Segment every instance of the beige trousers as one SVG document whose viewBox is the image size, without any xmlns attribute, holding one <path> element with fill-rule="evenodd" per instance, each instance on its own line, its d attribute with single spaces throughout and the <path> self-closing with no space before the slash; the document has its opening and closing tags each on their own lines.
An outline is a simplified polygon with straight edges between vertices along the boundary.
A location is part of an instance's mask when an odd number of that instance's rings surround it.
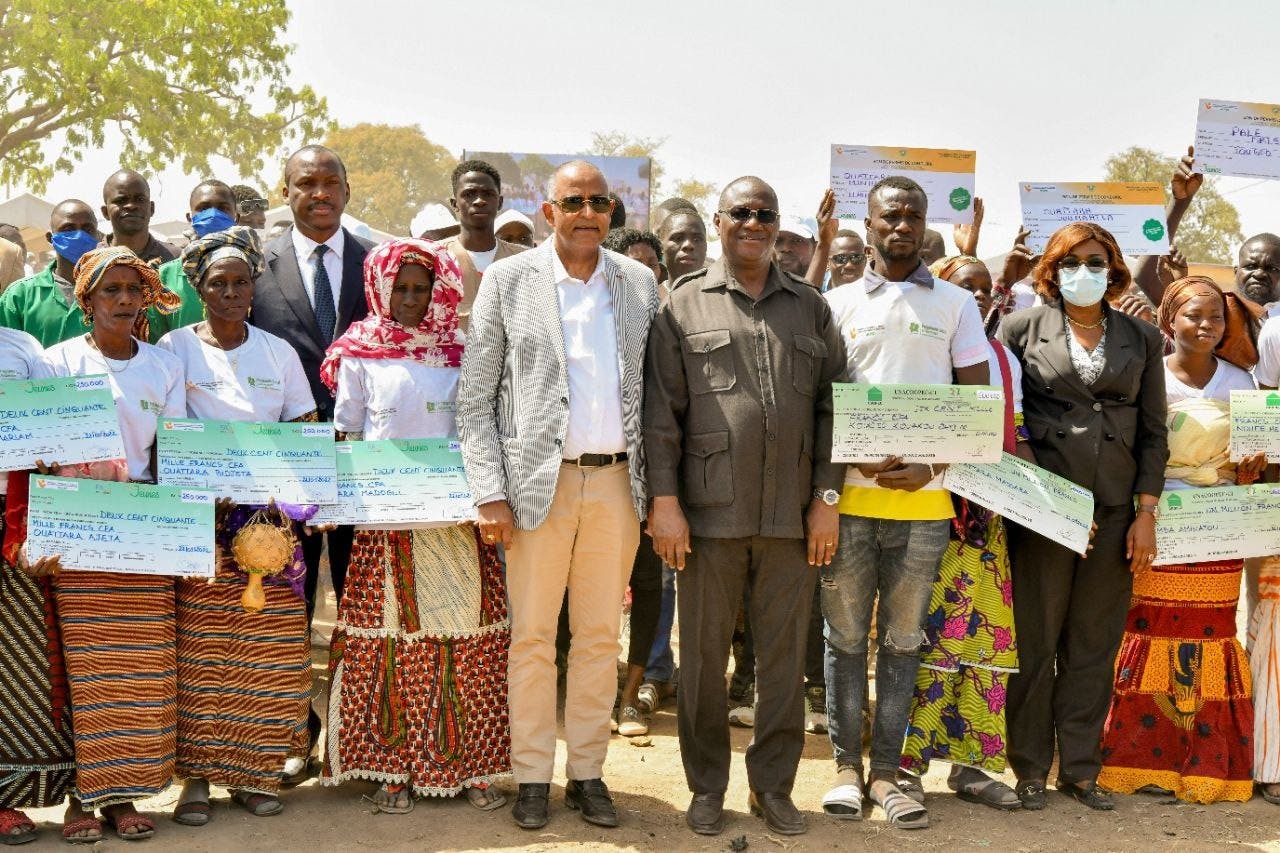
<svg viewBox="0 0 1280 853">
<path fill-rule="evenodd" d="M 568 778 L 580 780 L 600 778 L 610 738 L 610 718 L 617 688 L 617 667 L 622 601 L 639 542 L 639 523 L 634 509 L 627 462 L 587 470 L 562 464 L 548 518 L 534 530 L 517 530 L 506 554 L 511 633 L 508 669 L 512 767 L 517 783 L 550 783 L 553 773 L 557 732 L 555 646 L 559 611 L 567 588 L 571 634 L 564 717 Z"/>
</svg>

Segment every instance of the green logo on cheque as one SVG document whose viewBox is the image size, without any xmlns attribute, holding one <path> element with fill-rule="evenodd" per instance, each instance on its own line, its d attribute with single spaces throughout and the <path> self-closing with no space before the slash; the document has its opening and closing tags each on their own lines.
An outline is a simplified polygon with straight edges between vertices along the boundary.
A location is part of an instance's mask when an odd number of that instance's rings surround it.
<svg viewBox="0 0 1280 853">
<path fill-rule="evenodd" d="M 1159 220 L 1152 218 L 1144 222 L 1143 227 L 1143 232 L 1147 239 L 1151 241 L 1158 241 L 1165 235 L 1165 227 Z"/>
<path fill-rule="evenodd" d="M 957 187 L 951 191 L 949 198 L 949 202 L 953 209 L 959 211 L 967 209 L 970 205 L 971 201 L 971 195 L 964 187 Z"/>
</svg>

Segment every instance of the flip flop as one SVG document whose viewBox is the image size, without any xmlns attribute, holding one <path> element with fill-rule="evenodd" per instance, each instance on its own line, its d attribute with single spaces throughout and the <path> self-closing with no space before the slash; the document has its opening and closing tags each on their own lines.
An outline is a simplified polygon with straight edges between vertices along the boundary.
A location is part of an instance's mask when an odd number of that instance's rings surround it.
<svg viewBox="0 0 1280 853">
<path fill-rule="evenodd" d="M 284 811 L 284 804 L 276 797 L 260 793 L 241 790 L 230 791 L 232 801 L 245 809 L 251 814 L 257 817 L 268 817 L 278 815 Z"/>
<path fill-rule="evenodd" d="M 8 808 L 0 808 L 0 844 L 8 846 L 16 846 L 34 841 L 37 836 L 37 826 L 27 815 L 20 811 Z"/>
<path fill-rule="evenodd" d="M 123 812 L 113 816 L 104 809 L 103 816 L 103 824 L 114 830 L 118 838 L 125 841 L 139 841 L 151 838 L 155 833 L 155 824 L 150 819 L 135 811 Z M 138 829 L 133 833 L 127 833 L 128 829 Z"/>
<path fill-rule="evenodd" d="M 822 801 L 823 812 L 837 819 L 858 821 L 862 819 L 863 799 L 863 792 L 860 786 L 856 784 L 844 784 L 838 785 L 827 792 Z"/>
<path fill-rule="evenodd" d="M 197 827 L 207 825 L 211 816 L 211 804 L 207 801 L 194 800 L 177 805 L 171 818 L 177 823 L 187 826 Z"/>
<path fill-rule="evenodd" d="M 956 789 L 956 796 L 963 801 L 985 805 L 1003 811 L 1013 811 L 1022 809 L 1022 803 L 1014 790 L 1001 781 L 993 779 L 987 779 L 981 782 L 967 783 Z"/>
<path fill-rule="evenodd" d="M 894 827 L 906 830 L 923 829 L 929 826 L 928 812 L 923 806 L 906 795 L 895 784 L 883 782 L 871 785 L 871 799 L 884 810 L 888 822 Z M 888 789 L 881 798 L 875 795 L 876 784 L 884 784 Z"/>
<path fill-rule="evenodd" d="M 103 825 L 101 820 L 93 815 L 87 815 L 74 821 L 64 824 L 62 830 L 63 841 L 72 844 L 95 844 L 103 839 Z M 78 838 L 75 834 L 86 830 L 95 830 L 95 834 Z"/>
<path fill-rule="evenodd" d="M 407 801 L 407 805 L 403 807 L 392 805 L 387 800 L 388 795 L 394 796 L 407 790 L 407 786 L 403 787 L 401 791 L 389 791 L 385 785 L 380 787 L 372 798 L 366 796 L 364 799 L 370 800 L 378 812 L 390 814 L 408 814 L 414 810 L 415 802 L 412 792 L 410 792 Z"/>
<path fill-rule="evenodd" d="M 505 794 L 488 785 L 474 785 L 466 788 L 465 793 L 470 804 L 482 811 L 490 811 L 502 807 L 507 802 Z"/>
</svg>

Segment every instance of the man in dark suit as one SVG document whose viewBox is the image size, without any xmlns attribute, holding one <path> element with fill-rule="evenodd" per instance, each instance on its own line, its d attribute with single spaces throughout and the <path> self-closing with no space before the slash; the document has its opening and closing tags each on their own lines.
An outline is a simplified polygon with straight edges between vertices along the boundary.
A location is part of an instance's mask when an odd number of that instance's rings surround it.
<svg viewBox="0 0 1280 853">
<path fill-rule="evenodd" d="M 320 420 L 332 421 L 334 398 L 318 376 L 328 346 L 353 323 L 369 313 L 363 286 L 363 260 L 373 244 L 353 235 L 341 226 L 340 217 L 351 194 L 344 165 L 336 153 L 320 145 L 308 145 L 295 152 L 285 165 L 283 194 L 291 209 L 295 223 L 266 245 L 267 268 L 255 284 L 251 321 L 260 328 L 284 339 L 295 347 L 312 390 Z M 341 598 L 353 541 L 353 527 L 343 525 L 329 531 L 301 537 L 307 571 L 305 591 L 309 617 L 314 613 L 319 564 L 325 535 L 328 539 L 331 580 L 337 596 Z M 301 781 L 306 771 L 286 765 L 286 783 Z M 312 712 L 310 722 L 313 746 L 319 733 L 320 719 Z"/>
</svg>

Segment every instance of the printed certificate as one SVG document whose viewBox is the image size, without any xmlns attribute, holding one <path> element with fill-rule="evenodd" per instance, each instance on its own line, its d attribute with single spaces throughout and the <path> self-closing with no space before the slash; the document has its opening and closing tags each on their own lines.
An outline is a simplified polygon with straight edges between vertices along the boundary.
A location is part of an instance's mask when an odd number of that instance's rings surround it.
<svg viewBox="0 0 1280 853">
<path fill-rule="evenodd" d="M 1169 254 L 1169 244 L 1166 226 L 1164 190 L 1158 183 L 1149 182 L 1043 183 L 1023 182 L 1020 186 L 1023 226 L 1031 231 L 1027 245 L 1035 252 L 1043 252 L 1051 235 L 1061 227 L 1074 222 L 1092 222 L 1102 226 L 1115 237 L 1123 253 L 1136 256 Z"/>
<path fill-rule="evenodd" d="M 1264 452 L 1270 460 L 1280 461 L 1280 391 L 1260 391 L 1232 390 L 1230 397 L 1230 459 L 1237 462 L 1246 456 Z"/>
<path fill-rule="evenodd" d="M 116 407 L 106 375 L 0 381 L 0 471 L 33 469 L 38 458 L 45 463 L 82 463 L 124 458 L 125 454 L 119 429 Z"/>
<path fill-rule="evenodd" d="M 1160 514 L 1156 526 L 1157 553 L 1154 565 L 1249 558 L 1280 553 L 1280 484 L 1256 484 L 1247 486 L 1228 486 L 1179 490 L 1165 493 L 1160 498 Z"/>
<path fill-rule="evenodd" d="M 1004 395 L 1000 388 L 987 386 L 943 385 L 911 385 L 834 383 L 833 388 L 834 420 L 832 459 L 837 462 L 872 462 L 896 455 L 906 462 L 942 463 L 965 462 L 997 462 L 1001 459 L 1004 427 Z"/>
<path fill-rule="evenodd" d="M 1222 175 L 1261 179 L 1280 179 L 1280 104 L 1266 104 L 1201 99 L 1199 105 L 1195 135 L 1196 169 L 1206 175 Z"/>
<path fill-rule="evenodd" d="M 831 149 L 831 188 L 836 196 L 836 215 L 841 218 L 855 218 L 860 220 L 866 216 L 868 193 L 874 185 L 888 175 L 899 175 L 910 178 L 920 184 L 928 198 L 928 218 L 930 222 L 969 223 L 973 221 L 973 201 L 975 186 L 976 152 L 963 150 L 865 146 L 832 144 Z"/>
<path fill-rule="evenodd" d="M 465 478 L 459 442 L 456 438 L 339 442 L 336 447 L 338 485 L 336 502 L 321 507 L 311 524 L 328 523 L 399 527 L 458 522 L 477 517 L 472 495 Z"/>
</svg>

